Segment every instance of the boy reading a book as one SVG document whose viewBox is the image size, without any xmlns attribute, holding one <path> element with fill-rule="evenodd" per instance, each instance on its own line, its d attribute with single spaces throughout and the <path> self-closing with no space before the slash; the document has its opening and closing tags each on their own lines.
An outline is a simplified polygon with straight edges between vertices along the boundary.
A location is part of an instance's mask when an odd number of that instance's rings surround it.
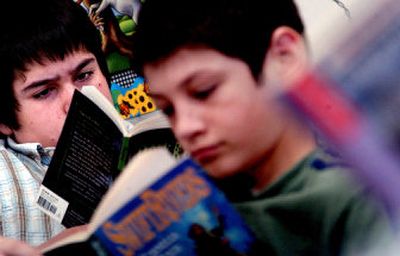
<svg viewBox="0 0 400 256">
<path fill-rule="evenodd" d="M 50 219 L 35 206 L 35 199 L 63 126 L 74 90 L 86 85 L 95 85 L 111 102 L 111 97 L 106 77 L 107 69 L 101 48 L 100 38 L 98 32 L 83 9 L 71 0 L 46 0 L 36 1 L 25 0 L 21 1 L 7 1 L 3 3 L 0 18 L 0 79 L 1 83 L 0 102 L 0 132 L 2 136 L 0 143 L 0 235 L 24 241 L 32 245 L 40 244 L 64 229 L 61 225 Z M 10 12 L 15 13 L 14 18 L 20 21 L 9 20 Z"/>
<path fill-rule="evenodd" d="M 363 187 L 349 179 L 347 167 L 338 159 L 318 146 L 311 130 L 298 119 L 276 95 L 276 88 L 292 82 L 307 68 L 308 60 L 303 24 L 293 0 L 259 1 L 255 0 L 146 0 L 139 15 L 138 26 L 135 36 L 135 64 L 149 82 L 151 96 L 168 116 L 176 136 L 185 150 L 207 170 L 210 176 L 216 179 L 258 237 L 269 249 L 272 255 L 330 255 L 358 253 L 360 249 L 370 250 L 376 241 L 388 234 L 389 224 L 385 213 L 378 203 L 368 198 Z"/>
</svg>

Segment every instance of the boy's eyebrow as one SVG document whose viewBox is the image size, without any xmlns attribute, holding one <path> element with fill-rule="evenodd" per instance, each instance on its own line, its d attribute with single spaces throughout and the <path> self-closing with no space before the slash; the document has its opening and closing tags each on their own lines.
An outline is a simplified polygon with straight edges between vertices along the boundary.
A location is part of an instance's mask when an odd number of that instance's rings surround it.
<svg viewBox="0 0 400 256">
<path fill-rule="evenodd" d="M 181 81 L 179 82 L 178 86 L 182 88 L 189 87 L 195 82 L 204 81 L 204 79 L 208 79 L 217 77 L 215 73 L 212 73 L 208 70 L 199 70 L 191 74 L 187 77 Z"/>
<path fill-rule="evenodd" d="M 199 75 L 199 73 L 201 74 L 201 72 L 196 72 L 197 73 L 191 74 L 191 75 L 187 77 L 183 80 L 179 82 L 178 86 L 183 88 L 183 87 L 187 86 L 187 85 L 192 83 L 192 82 L 195 78 L 195 77 Z"/>
<path fill-rule="evenodd" d="M 180 88 L 184 88 L 193 83 L 197 79 L 205 77 L 213 77 L 216 75 L 210 73 L 208 70 L 198 70 L 182 80 L 183 81 L 179 81 L 178 86 Z M 150 88 L 146 95 L 150 96 L 152 98 L 160 98 L 160 99 L 164 98 L 162 94 L 154 93 L 151 90 L 151 85 L 148 87 Z"/>
<path fill-rule="evenodd" d="M 178 83 L 178 86 L 179 88 L 184 87 L 193 80 L 197 73 L 195 73 L 186 78 Z M 152 92 L 151 89 L 151 85 L 149 86 L 149 90 L 146 94 L 150 97 L 153 98 L 157 98 L 161 99 L 165 97 L 161 94 Z"/>
<path fill-rule="evenodd" d="M 28 92 L 28 91 L 37 87 L 43 86 L 47 84 L 56 79 L 58 78 L 56 77 L 52 78 L 50 78 L 37 81 L 31 83 L 25 87 L 22 91 L 24 93 Z"/>
<path fill-rule="evenodd" d="M 22 91 L 24 93 L 26 93 L 28 91 L 37 87 L 43 86 L 57 79 L 57 77 L 52 77 L 54 78 L 49 78 L 41 80 L 35 81 L 26 86 Z M 91 63 L 95 61 L 95 59 L 94 57 L 90 57 L 83 60 L 73 69 L 73 73 L 78 71 L 82 69 Z"/>
<path fill-rule="evenodd" d="M 80 70 L 87 66 L 88 65 L 93 62 L 95 62 L 95 58 L 93 57 L 89 57 L 83 60 L 75 67 L 73 71 L 75 72 Z"/>
</svg>

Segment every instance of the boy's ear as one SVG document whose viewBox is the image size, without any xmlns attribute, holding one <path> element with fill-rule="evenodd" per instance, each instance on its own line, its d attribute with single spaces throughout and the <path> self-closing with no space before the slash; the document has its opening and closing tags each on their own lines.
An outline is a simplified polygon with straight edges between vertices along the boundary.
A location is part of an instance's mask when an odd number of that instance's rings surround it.
<svg viewBox="0 0 400 256">
<path fill-rule="evenodd" d="M 266 83 L 269 80 L 280 83 L 289 84 L 299 78 L 307 69 L 309 62 L 309 58 L 303 36 L 293 29 L 285 26 L 281 26 L 274 30 L 272 34 L 269 48 L 264 59 L 263 68 L 263 79 Z"/>
<path fill-rule="evenodd" d="M 12 135 L 13 131 L 11 128 L 4 124 L 0 124 L 0 133 L 7 136 Z"/>
</svg>

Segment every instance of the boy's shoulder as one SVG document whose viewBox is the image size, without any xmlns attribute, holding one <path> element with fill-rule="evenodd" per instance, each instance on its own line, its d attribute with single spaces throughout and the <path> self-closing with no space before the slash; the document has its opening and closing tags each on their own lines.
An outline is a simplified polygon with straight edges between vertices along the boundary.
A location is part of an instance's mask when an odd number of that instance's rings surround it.
<svg viewBox="0 0 400 256">
<path fill-rule="evenodd" d="M 282 177 L 268 187 L 263 191 L 247 201 L 238 204 L 249 210 L 252 208 L 264 211 L 272 210 L 276 210 L 292 212 L 300 212 L 320 217 L 326 220 L 330 219 L 332 223 L 345 212 L 361 218 L 369 218 L 373 215 L 382 213 L 382 208 L 378 200 L 370 195 L 367 188 L 358 180 L 356 180 L 352 174 L 352 169 L 342 161 L 340 157 L 324 150 L 318 149 L 311 153 L 296 166 Z"/>
<path fill-rule="evenodd" d="M 1 137 L 0 140 L 0 161 L 3 162 L 5 161 L 5 158 L 9 157 L 12 151 L 9 147 L 7 142 L 7 138 L 5 137 Z"/>
<path fill-rule="evenodd" d="M 307 251 L 315 249 L 312 245 L 309 249 L 306 245 L 308 240 L 315 241 L 315 245 L 327 246 L 326 250 L 336 245 L 331 239 L 338 236 L 342 248 L 346 251 L 359 244 L 367 246 L 363 239 L 370 242 L 379 235 L 386 236 L 390 233 L 389 228 L 389 220 L 378 200 L 367 193 L 367 189 L 351 175 L 352 170 L 337 155 L 318 149 L 310 154 L 291 170 L 261 193 L 246 201 L 234 204 L 259 237 L 266 237 L 271 239 L 277 235 L 284 237 L 288 247 Z M 285 245 L 277 241 L 273 242 L 266 239 L 265 243 L 271 243 L 272 247 L 280 248 Z M 367 225 L 372 233 L 366 237 L 365 232 Z M 303 230 L 295 236 L 290 230 Z M 290 239 L 294 240 L 289 243 Z"/>
<path fill-rule="evenodd" d="M 51 156 L 53 149 L 45 149 L 41 150 L 40 144 L 36 143 L 28 143 L 20 144 L 16 142 L 10 137 L 0 138 L 0 165 L 4 168 L 9 168 L 17 170 L 28 168 L 29 169 L 41 169 L 39 164 L 44 156 Z M 40 152 L 43 151 L 43 153 Z"/>
<path fill-rule="evenodd" d="M 9 143 L 8 142 L 8 138 L 0 138 L 0 165 L 3 170 L 6 168 L 7 169 L 14 169 L 20 160 L 17 155 L 14 149 L 10 147 Z"/>
<path fill-rule="evenodd" d="M 353 186 L 354 181 L 351 176 L 351 169 L 337 154 L 328 151 L 322 148 L 317 148 L 307 155 L 277 180 L 271 184 L 268 185 L 259 196 L 266 197 L 276 196 L 280 194 L 304 193 L 308 194 L 315 190 L 316 193 L 319 189 L 319 195 L 323 195 L 338 190 L 341 186 L 342 189 L 352 189 L 357 187 Z"/>
<path fill-rule="evenodd" d="M 354 174 L 354 169 L 349 165 L 337 154 L 322 148 L 318 148 L 307 157 L 302 164 L 301 164 L 291 172 L 296 172 L 292 180 L 289 180 L 287 186 L 295 193 L 309 195 L 311 199 L 316 201 L 320 206 L 324 206 L 328 209 L 337 208 L 343 207 L 342 208 L 352 207 L 354 201 L 373 201 L 368 193 L 367 194 L 368 189 L 358 178 L 357 180 Z M 334 208 L 331 203 L 335 201 L 339 203 Z"/>
<path fill-rule="evenodd" d="M 2 136 L 0 138 L 0 150 L 4 148 L 5 147 L 5 143 L 6 137 Z"/>
</svg>

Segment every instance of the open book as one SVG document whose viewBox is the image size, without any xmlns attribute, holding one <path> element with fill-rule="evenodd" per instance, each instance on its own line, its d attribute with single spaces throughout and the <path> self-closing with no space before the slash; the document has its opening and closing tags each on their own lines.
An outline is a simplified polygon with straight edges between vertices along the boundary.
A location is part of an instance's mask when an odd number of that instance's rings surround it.
<svg viewBox="0 0 400 256">
<path fill-rule="evenodd" d="M 67 118 L 53 157 L 38 193 L 37 204 L 44 212 L 57 220 L 67 227 L 72 227 L 88 223 L 94 211 L 109 187 L 122 170 L 129 158 L 134 155 L 142 149 L 161 145 L 166 147 L 171 153 L 177 156 L 182 152 L 174 136 L 164 115 L 159 110 L 147 115 L 138 122 L 132 123 L 123 120 L 112 104 L 94 86 L 85 86 L 81 91 L 75 90 Z"/>
<path fill-rule="evenodd" d="M 253 255 L 260 252 L 252 234 L 241 219 L 238 214 L 227 201 L 223 193 L 219 191 L 201 168 L 188 157 L 178 160 L 172 157 L 164 148 L 153 148 L 138 153 L 129 163 L 105 196 L 97 209 L 85 231 L 75 232 L 70 236 L 56 237 L 40 247 L 46 256 L 55 255 L 110 255 Z"/>
</svg>

